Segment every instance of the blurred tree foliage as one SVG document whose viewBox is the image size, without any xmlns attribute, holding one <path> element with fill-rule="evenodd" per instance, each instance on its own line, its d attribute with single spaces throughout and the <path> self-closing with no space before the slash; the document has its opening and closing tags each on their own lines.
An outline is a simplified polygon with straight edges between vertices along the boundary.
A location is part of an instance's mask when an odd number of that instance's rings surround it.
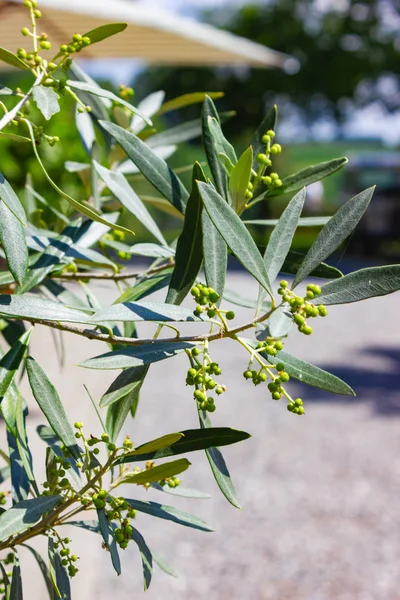
<svg viewBox="0 0 400 600">
<path fill-rule="evenodd" d="M 247 5 L 239 10 L 214 11 L 207 14 L 207 20 L 234 33 L 291 55 L 299 61 L 300 67 L 297 72 L 290 74 L 281 70 L 249 69 L 245 70 L 198 68 L 153 68 L 146 71 L 136 80 L 135 87 L 141 96 L 156 89 L 165 89 L 168 97 L 200 89 L 225 91 L 230 104 L 223 108 L 236 109 L 241 115 L 241 133 L 247 125 L 250 129 L 261 119 L 267 106 L 277 102 L 285 116 L 294 111 L 306 126 L 322 117 L 329 118 L 338 125 L 342 122 L 351 108 L 365 105 L 379 100 L 389 112 L 400 108 L 399 82 L 400 24 L 400 2 L 396 0 L 352 0 L 322 3 L 317 0 L 281 0 L 277 2 Z M 232 136 L 237 126 L 234 119 L 226 125 L 227 132 Z"/>
</svg>

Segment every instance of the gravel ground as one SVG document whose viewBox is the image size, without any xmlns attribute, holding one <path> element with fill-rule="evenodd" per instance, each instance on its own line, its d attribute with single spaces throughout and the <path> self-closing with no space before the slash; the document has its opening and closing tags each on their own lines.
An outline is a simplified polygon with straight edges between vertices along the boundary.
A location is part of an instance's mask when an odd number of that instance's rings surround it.
<svg viewBox="0 0 400 600">
<path fill-rule="evenodd" d="M 145 597 L 150 600 L 183 598 L 217 600 L 233 599 L 266 600 L 400 600 L 400 517 L 397 503 L 400 495 L 400 400 L 399 367 L 400 360 L 398 294 L 356 305 L 330 308 L 329 318 L 314 321 L 315 333 L 309 339 L 294 333 L 286 349 L 341 376 L 357 390 L 357 398 L 338 397 L 292 384 L 292 392 L 303 396 L 307 413 L 302 419 L 288 413 L 283 402 L 272 402 L 261 386 L 255 389 L 240 376 L 246 365 L 245 353 L 224 341 L 214 345 L 214 356 L 219 359 L 224 371 L 221 381 L 229 386 L 212 421 L 217 425 L 227 425 L 249 431 L 253 438 L 223 451 L 244 510 L 239 511 L 228 504 L 215 486 L 204 454 L 192 455 L 193 467 L 182 477 L 185 486 L 198 488 L 213 495 L 210 500 L 188 500 L 140 490 L 134 495 L 171 504 L 202 517 L 216 528 L 216 533 L 204 533 L 141 515 L 136 524 L 150 546 L 164 556 L 179 574 L 176 580 L 155 569 L 154 579 Z M 198 426 L 189 390 L 184 386 L 184 357 L 179 357 L 155 365 L 144 387 L 137 419 L 127 427 L 134 441 L 140 443 L 165 432 Z M 72 421 L 79 419 L 95 432 L 99 431 L 81 383 L 85 382 L 97 400 L 116 373 L 72 369 L 71 365 L 105 350 L 96 343 L 66 335 L 66 369 L 59 371 L 49 332 L 41 329 L 41 335 L 35 334 L 32 354 L 41 362 L 60 391 Z M 142 597 L 141 561 L 133 545 L 123 555 L 123 575 L 117 579 L 96 535 L 73 530 L 73 551 L 84 548 L 80 573 L 73 582 L 74 600 L 120 600 Z M 25 596 L 30 600 L 46 598 L 39 574 L 26 550 L 20 554 L 25 567 Z M 44 462 L 44 449 L 33 430 L 44 419 L 32 405 L 29 428 L 38 467 Z M 244 274 L 232 274 L 229 286 L 246 295 L 255 293 L 255 286 Z M 110 290 L 99 288 L 104 304 L 111 299 Z M 238 309 L 237 322 L 246 320 L 246 309 Z"/>
</svg>

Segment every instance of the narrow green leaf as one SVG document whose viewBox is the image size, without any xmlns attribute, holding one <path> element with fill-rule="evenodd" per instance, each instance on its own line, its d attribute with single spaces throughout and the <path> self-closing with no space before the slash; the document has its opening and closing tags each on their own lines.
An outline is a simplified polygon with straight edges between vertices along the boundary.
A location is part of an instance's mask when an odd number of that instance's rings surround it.
<svg viewBox="0 0 400 600">
<path fill-rule="evenodd" d="M 62 563 L 62 559 L 57 551 L 54 547 L 54 540 L 50 537 L 48 542 L 49 564 L 50 575 L 56 595 L 62 600 L 71 600 L 70 580 L 65 567 Z"/>
<path fill-rule="evenodd" d="M 119 225 L 110 222 L 104 219 L 93 210 L 87 206 L 79 202 L 61 190 L 51 178 L 44 166 L 39 154 L 36 146 L 34 133 L 30 121 L 25 121 L 30 134 L 33 151 L 41 169 L 46 179 L 59 195 L 63 198 L 76 210 L 93 220 L 114 229 L 120 230 L 130 234 L 133 232 Z M 1 175 L 0 178 L 0 198 L 1 194 Z"/>
<path fill-rule="evenodd" d="M 370 298 L 390 294 L 400 289 L 400 265 L 391 265 L 387 266 L 375 267 L 362 269 L 346 275 L 340 279 L 328 283 L 323 286 L 321 294 L 316 300 L 318 303 L 330 305 L 356 302 Z"/>
<path fill-rule="evenodd" d="M 250 145 L 241 156 L 230 174 L 229 183 L 229 188 L 231 195 L 234 209 L 237 214 L 241 214 L 247 201 L 246 196 L 247 187 L 250 180 L 251 172 L 253 161 L 253 150 Z"/>
<path fill-rule="evenodd" d="M 23 593 L 21 572 L 19 558 L 16 552 L 14 555 L 14 564 L 12 572 L 10 594 L 10 600 L 23 600 Z"/>
<path fill-rule="evenodd" d="M 142 562 L 144 585 L 144 590 L 147 590 L 151 583 L 153 567 L 153 563 L 152 554 L 144 539 L 140 533 L 137 529 L 133 528 L 133 531 L 131 536 L 132 540 L 136 543 L 139 549 L 141 557 Z"/>
<path fill-rule="evenodd" d="M 262 137 L 266 134 L 268 130 L 275 130 L 277 119 L 277 107 L 275 104 L 266 115 L 256 131 L 251 142 L 253 149 L 254 156 L 253 167 L 256 171 L 258 168 L 258 164 L 255 158 L 257 154 L 265 152 L 265 144 L 262 140 Z"/>
<path fill-rule="evenodd" d="M 282 180 L 282 186 L 273 190 L 272 193 L 267 194 L 271 197 L 272 196 L 295 192 L 302 188 L 312 184 L 340 170 L 348 161 L 347 157 L 343 157 L 324 162 L 308 167 L 293 175 L 287 177 Z"/>
<path fill-rule="evenodd" d="M 146 276 L 141 279 L 133 286 L 127 289 L 114 303 L 114 304 L 131 301 L 131 302 L 139 300 L 168 286 L 171 279 L 173 269 L 172 267 L 159 273 L 146 277 Z"/>
<path fill-rule="evenodd" d="M 279 338 L 288 336 L 293 326 L 293 317 L 288 309 L 288 305 L 284 304 L 282 306 L 278 306 L 272 313 L 265 325 L 261 322 L 257 327 L 256 338 L 260 341 L 265 340 L 268 335 L 274 338 Z"/>
<path fill-rule="evenodd" d="M 7 440 L 10 458 L 11 476 L 11 488 L 13 504 L 16 504 L 27 499 L 30 489 L 30 483 L 23 465 L 19 452 L 16 439 L 11 431 L 7 427 Z"/>
<path fill-rule="evenodd" d="M 97 172 L 109 189 L 127 210 L 137 218 L 146 229 L 163 245 L 168 246 L 166 241 L 156 223 L 139 197 L 134 191 L 122 173 L 111 171 L 101 166 L 97 161 L 92 161 Z"/>
<path fill-rule="evenodd" d="M 221 296 L 224 291 L 227 268 L 228 254 L 227 245 L 219 232 L 214 226 L 206 210 L 202 210 L 202 217 L 203 250 L 204 264 L 204 271 L 207 285 L 213 289 Z"/>
<path fill-rule="evenodd" d="M 153 561 L 162 571 L 171 576 L 176 578 L 178 576 L 172 568 L 159 553 L 154 551 L 154 549 L 151 549 L 151 553 L 152 555 Z"/>
<path fill-rule="evenodd" d="M 203 450 L 217 446 L 224 446 L 233 444 L 247 439 L 251 436 L 246 432 L 224 427 L 210 427 L 205 429 L 182 430 L 183 437 L 173 444 L 152 452 L 145 454 L 142 453 L 142 446 L 137 447 L 134 451 L 117 460 L 115 464 L 118 464 L 159 459 L 195 451 Z"/>
<path fill-rule="evenodd" d="M 122 371 L 109 387 L 106 392 L 102 397 L 99 404 L 101 408 L 108 406 L 119 400 L 134 391 L 139 391 L 143 383 L 144 376 L 147 372 L 147 367 L 132 367 Z"/>
<path fill-rule="evenodd" d="M 225 290 L 223 296 L 225 300 L 233 304 L 247 308 L 257 308 L 257 300 L 242 296 L 231 290 Z M 265 312 L 270 309 L 271 305 L 270 301 L 266 301 L 262 306 L 262 310 Z"/>
<path fill-rule="evenodd" d="M 288 274 L 295 275 L 297 272 L 304 259 L 305 255 L 304 253 L 294 251 L 290 250 L 282 268 L 282 272 Z M 325 263 L 322 262 L 310 273 L 310 277 L 330 279 L 337 279 L 343 277 L 343 274 L 340 270 Z"/>
<path fill-rule="evenodd" d="M 341 207 L 320 232 L 315 241 L 306 255 L 293 281 L 292 288 L 296 287 L 309 274 L 326 258 L 332 254 L 340 245 L 353 231 L 365 212 L 372 198 L 374 186 L 365 190 L 351 199 Z"/>
<path fill-rule="evenodd" d="M 179 510 L 173 507 L 153 502 L 136 500 L 126 498 L 132 508 L 136 510 L 153 516 L 159 518 L 171 521 L 181 525 L 208 532 L 215 530 L 201 519 L 191 514 Z"/>
<path fill-rule="evenodd" d="M 32 197 L 38 201 L 43 205 L 62 221 L 67 224 L 71 221 L 62 213 L 58 210 L 49 202 L 35 190 L 29 185 L 25 185 L 25 189 L 28 193 L 32 195 Z"/>
<path fill-rule="evenodd" d="M 182 458 L 173 461 L 155 466 L 138 473 L 125 475 L 121 483 L 127 483 L 141 485 L 152 482 L 156 482 L 179 474 L 187 470 L 191 464 L 186 458 Z"/>
<path fill-rule="evenodd" d="M 106 430 L 110 437 L 112 442 L 115 442 L 130 412 L 134 416 L 133 412 L 136 412 L 141 386 L 143 385 L 144 379 L 148 371 L 148 367 L 142 367 L 135 367 L 135 377 L 138 380 L 131 384 L 127 392 L 117 400 L 109 403 L 106 420 Z"/>
<path fill-rule="evenodd" d="M 134 245 L 129 248 L 129 252 L 136 255 L 149 257 L 156 258 L 169 258 L 174 256 L 174 250 L 168 247 L 162 246 L 157 244 L 149 243 L 140 243 Z"/>
<path fill-rule="evenodd" d="M 97 509 L 97 513 L 99 522 L 99 526 L 101 534 L 108 550 L 109 551 L 113 567 L 119 576 L 121 573 L 121 565 L 118 550 L 117 544 L 114 536 L 113 529 L 112 525 L 108 519 L 104 509 Z"/>
<path fill-rule="evenodd" d="M 195 317 L 192 309 L 156 302 L 142 301 L 140 302 L 127 302 L 114 304 L 109 307 L 99 310 L 91 317 L 90 322 L 98 324 L 104 322 L 113 321 L 134 321 L 178 322 L 199 321 L 199 317 Z"/>
<path fill-rule="evenodd" d="M 51 239 L 49 244 L 30 268 L 27 276 L 22 284 L 17 290 L 18 295 L 24 294 L 39 284 L 54 270 L 69 251 L 72 245 L 80 236 L 82 228 L 82 223 L 80 218 L 65 227 L 61 234 Z"/>
<path fill-rule="evenodd" d="M 183 229 L 178 239 L 175 256 L 175 265 L 166 299 L 167 303 L 179 305 L 187 295 L 195 282 L 203 261 L 203 256 L 202 249 L 203 239 L 201 222 L 202 212 L 202 202 L 196 182 L 197 180 L 202 181 L 207 181 L 200 165 L 197 161 L 193 166 L 192 181 L 192 190 L 187 204 Z"/>
<path fill-rule="evenodd" d="M 112 123 L 101 121 L 100 124 L 121 146 L 124 149 L 128 156 L 139 169 L 148 181 L 181 213 L 184 214 L 189 195 L 186 189 L 180 180 L 168 166 L 166 162 L 154 153 L 149 146 L 132 133 Z"/>
<path fill-rule="evenodd" d="M 123 31 L 127 28 L 127 23 L 113 23 L 100 26 L 95 28 L 85 33 L 83 37 L 89 37 L 92 44 L 100 42 Z"/>
<path fill-rule="evenodd" d="M 226 155 L 233 166 L 237 163 L 237 159 L 235 151 L 232 145 L 228 141 L 225 137 L 222 131 L 219 119 L 208 115 L 208 126 L 214 141 L 214 145 L 217 155 L 222 154 Z"/>
<path fill-rule="evenodd" d="M 214 446 L 205 448 L 207 458 L 209 463 L 215 480 L 222 493 L 231 505 L 232 504 L 236 508 L 241 509 L 241 507 L 227 466 L 225 460 L 219 447 L 222 445 L 219 439 Z M 200 423 L 203 433 L 212 431 L 216 429 L 212 427 L 211 421 L 206 412 L 200 410 L 198 411 Z M 243 434 L 246 436 L 241 439 L 246 439 L 251 436 L 248 434 Z M 229 431 L 233 432 L 236 430 L 231 430 Z M 245 433 L 243 432 L 235 432 L 238 433 Z"/>
<path fill-rule="evenodd" d="M 153 342 L 109 352 L 104 354 L 87 360 L 78 365 L 82 367 L 96 369 L 120 369 L 138 366 L 142 366 L 170 358 L 183 351 L 191 348 L 196 344 L 185 342 L 171 342 L 155 341 Z"/>
<path fill-rule="evenodd" d="M 148 125 L 152 125 L 152 121 L 144 115 L 142 115 L 138 109 L 134 106 L 117 95 L 110 91 L 97 86 L 92 85 L 89 83 L 78 81 L 67 80 L 66 85 L 74 89 L 81 91 L 110 100 L 118 105 L 123 106 L 139 117 L 143 119 Z"/>
<path fill-rule="evenodd" d="M 22 225 L 26 226 L 27 224 L 26 216 L 25 211 L 19 199 L 8 182 L 0 172 L 0 198 L 17 219 L 21 222 Z"/>
<path fill-rule="evenodd" d="M 202 182 L 198 182 L 199 190 L 206 210 L 210 219 L 213 223 L 234 255 L 244 267 L 260 284 L 272 296 L 271 287 L 263 260 L 253 239 L 243 223 L 233 210 L 211 186 Z"/>
<path fill-rule="evenodd" d="M 0 140 L 3 136 L 3 138 L 9 139 L 15 142 L 20 143 L 25 143 L 30 142 L 30 139 L 24 136 L 20 136 L 20 135 L 8 132 L 0 132 Z M 0 96 L 1 94 L 1 89 L 0 91 Z"/>
<path fill-rule="evenodd" d="M 219 120 L 219 115 L 211 97 L 206 96 L 203 103 L 201 119 L 202 119 L 202 137 L 203 145 L 209 167 L 217 190 L 226 201 L 229 196 L 228 189 L 227 174 L 221 164 L 214 146 L 214 139 L 209 127 L 209 118 L 211 117 Z"/>
<path fill-rule="evenodd" d="M 331 216 L 322 216 L 320 217 L 303 217 L 299 219 L 297 227 L 312 227 L 323 226 L 330 220 Z M 279 219 L 261 219 L 259 220 L 244 220 L 243 222 L 247 225 L 274 226 L 278 224 Z"/>
<path fill-rule="evenodd" d="M 30 67 L 23 62 L 18 56 L 6 49 L 0 46 L 0 61 L 12 66 L 21 70 L 26 70 L 30 71 Z"/>
<path fill-rule="evenodd" d="M 0 542 L 4 542 L 9 538 L 22 532 L 30 528 L 39 521 L 43 514 L 53 509 L 62 498 L 58 495 L 52 496 L 42 496 L 21 501 L 0 515 Z"/>
<path fill-rule="evenodd" d="M 175 487 L 171 487 L 166 483 L 163 487 L 157 483 L 152 483 L 150 488 L 160 491 L 169 495 L 187 498 L 202 499 L 209 499 L 212 497 L 206 493 L 193 488 L 187 488 L 180 485 Z"/>
<path fill-rule="evenodd" d="M 223 97 L 224 93 L 222 92 L 196 92 L 182 95 L 171 100 L 163 104 L 157 113 L 159 115 L 188 106 L 194 104 L 200 103 L 207 99 L 207 97 L 211 99 L 217 99 Z"/>
<path fill-rule="evenodd" d="M 148 117 L 152 117 L 161 107 L 165 97 L 165 92 L 161 90 L 156 92 L 152 93 L 147 96 L 138 104 L 138 108 L 140 112 Z M 131 122 L 130 129 L 136 134 L 143 130 L 146 124 L 140 119 L 134 115 Z"/>
<path fill-rule="evenodd" d="M 4 588 L 4 600 L 10 600 L 10 598 L 11 584 L 5 568 L 2 562 L 0 562 L 0 570 L 1 574 L 2 584 Z"/>
<path fill-rule="evenodd" d="M 82 323 L 88 323 L 89 319 L 88 314 L 79 310 L 67 308 L 59 303 L 48 300 L 34 295 L 24 294 L 23 296 L 3 294 L 0 297 L 0 316 L 38 321 L 42 320 L 47 321 Z"/>
<path fill-rule="evenodd" d="M 22 396 L 17 389 L 17 399 L 15 409 L 15 414 L 16 438 L 17 446 L 22 465 L 30 484 L 36 495 L 40 494 L 39 488 L 38 488 L 33 471 L 32 457 L 27 437 L 26 426 L 26 416 L 28 411 L 24 406 L 24 402 Z"/>
<path fill-rule="evenodd" d="M 59 100 L 59 95 L 55 92 L 53 88 L 39 85 L 33 87 L 32 95 L 35 102 L 38 108 L 46 120 L 50 120 L 52 116 L 60 111 Z"/>
<path fill-rule="evenodd" d="M 41 572 L 46 585 L 47 590 L 50 600 L 54 600 L 53 587 L 49 571 L 47 565 L 41 556 L 34 548 L 27 544 L 20 544 L 25 548 L 26 548 L 31 552 L 35 559 L 38 565 Z"/>
<path fill-rule="evenodd" d="M 306 196 L 306 191 L 304 187 L 299 193 L 294 196 L 282 214 L 270 237 L 264 256 L 264 261 L 268 275 L 269 280 L 272 284 L 276 279 L 281 270 L 290 249 L 297 226 L 298 221 L 303 208 Z"/>
<path fill-rule="evenodd" d="M 153 453 L 158 450 L 163 449 L 171 445 L 176 443 L 184 437 L 184 433 L 174 433 L 172 434 L 168 434 L 141 445 L 138 449 L 135 450 L 135 455 Z"/>
<path fill-rule="evenodd" d="M 31 328 L 21 336 L 4 356 L 0 359 L 0 402 L 1 402 L 13 380 L 16 373 L 26 353 L 32 332 L 32 328 Z"/>
<path fill-rule="evenodd" d="M 62 403 L 58 394 L 55 388 L 49 380 L 46 374 L 36 361 L 31 357 L 27 358 L 26 365 L 29 382 L 33 394 L 40 408 L 46 417 L 52 429 L 62 442 L 69 450 L 74 458 L 79 459 L 81 454 L 76 441 L 74 430 L 70 424 Z"/>
<path fill-rule="evenodd" d="M 263 357 L 273 364 L 281 362 L 285 365 L 285 371 L 292 377 L 308 385 L 340 395 L 355 396 L 354 390 L 339 378 L 326 371 L 315 366 L 303 360 L 297 358 L 281 350 L 274 359 L 264 353 L 261 353 Z"/>
<path fill-rule="evenodd" d="M 91 106 L 91 111 L 90 116 L 98 122 L 100 120 L 111 120 L 107 108 L 111 105 L 110 101 L 86 92 L 77 91 L 77 95 L 84 104 Z M 95 81 L 73 61 L 69 71 L 72 75 L 75 81 L 80 81 L 85 82 L 93 86 L 99 87 Z M 108 147 L 110 145 L 111 140 L 107 134 L 103 135 Z"/>
<path fill-rule="evenodd" d="M 6 87 L 0 84 L 0 95 L 13 95 L 16 93 L 11 89 Z"/>
</svg>

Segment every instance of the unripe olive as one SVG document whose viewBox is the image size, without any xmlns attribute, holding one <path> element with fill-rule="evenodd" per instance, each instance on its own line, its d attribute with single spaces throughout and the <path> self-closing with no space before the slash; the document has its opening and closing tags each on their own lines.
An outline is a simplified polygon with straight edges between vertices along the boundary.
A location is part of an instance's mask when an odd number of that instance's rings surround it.
<svg viewBox="0 0 400 600">
<path fill-rule="evenodd" d="M 233 320 L 235 317 L 235 312 L 233 311 L 228 311 L 226 314 L 226 319 L 229 320 Z"/>
<path fill-rule="evenodd" d="M 270 163 L 269 159 L 267 155 L 263 153 L 260 153 L 256 155 L 256 159 L 258 163 L 262 164 L 267 165 Z"/>
<path fill-rule="evenodd" d="M 28 28 L 26 27 L 22 28 L 21 31 L 22 35 L 26 37 L 26 36 L 30 35 L 28 34 L 30 33 Z"/>
</svg>

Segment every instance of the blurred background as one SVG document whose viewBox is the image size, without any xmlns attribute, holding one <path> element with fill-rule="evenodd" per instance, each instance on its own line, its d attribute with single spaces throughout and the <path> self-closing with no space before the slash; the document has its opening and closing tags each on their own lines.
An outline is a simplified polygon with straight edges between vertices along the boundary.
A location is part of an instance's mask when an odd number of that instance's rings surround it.
<svg viewBox="0 0 400 600">
<path fill-rule="evenodd" d="M 397 294 L 382 299 L 330 309 L 328 319 L 315 327 L 315 334 L 308 340 L 295 335 L 288 343 L 288 350 L 344 378 L 357 392 L 357 399 L 334 397 L 312 389 L 297 389 L 306 402 L 306 418 L 296 419 L 275 402 L 273 406 L 259 389 L 250 391 L 238 374 L 243 370 L 242 357 L 220 348 L 220 358 L 229 392 L 224 406 L 216 414 L 215 423 L 246 429 L 253 434 L 252 440 L 226 452 L 244 511 L 236 511 L 219 496 L 203 458 L 199 458 L 184 483 L 211 493 L 212 501 L 176 501 L 176 505 L 206 518 L 217 528 L 217 534 L 203 534 L 148 520 L 142 531 L 173 564 L 180 575 L 175 581 L 158 572 L 147 596 L 151 599 L 165 598 L 281 600 L 400 600 L 400 520 L 397 503 L 400 491 L 400 335 Z M 207 52 L 199 47 L 192 65 L 178 59 L 148 61 L 135 54 L 111 62 L 106 58 L 81 61 L 81 66 L 110 90 L 123 83 L 135 88 L 135 105 L 152 92 L 164 90 L 168 99 L 194 91 L 224 91 L 217 108 L 237 113 L 224 123 L 224 133 L 242 152 L 261 120 L 273 103 L 278 104 L 279 118 L 276 140 L 284 147 L 277 168 L 281 177 L 313 164 L 339 156 L 349 157 L 349 166 L 308 190 L 305 215 L 329 215 L 354 194 L 371 185 L 378 185 L 368 213 L 346 246 L 329 261 L 346 273 L 356 267 L 398 262 L 400 255 L 400 3 L 396 0 L 291 0 L 248 2 L 241 0 L 125 0 L 125 4 L 155 15 L 164 11 L 184 26 L 186 17 L 240 36 L 282 54 L 265 55 L 255 66 L 256 47 L 244 49 L 240 60 L 207 59 Z M 133 439 L 164 432 L 167 423 L 171 429 L 197 425 L 181 375 L 182 364 L 176 359 L 156 367 L 159 376 L 146 381 L 137 420 L 130 426 Z M 80 542 L 91 544 L 91 556 L 83 559 L 82 574 L 75 582 L 76 598 L 121 600 L 141 593 L 140 562 L 132 548 L 127 553 L 124 574 L 116 581 L 99 544 L 80 533 Z M 94 352 L 94 343 L 67 338 L 66 370 L 60 372 L 54 356 L 43 356 L 44 366 L 56 385 L 62 388 L 71 418 L 89 421 L 94 417 L 88 405 L 82 415 L 81 375 L 97 399 L 109 382 L 84 372 L 72 379 L 70 365 Z M 73 194 L 79 194 L 82 184 L 77 174 L 64 171 L 65 160 L 87 161 L 83 146 L 65 115 L 50 122 L 49 132 L 57 133 L 64 143 L 44 150 L 52 178 Z M 1 141 L 1 169 L 12 184 L 23 192 L 26 170 L 30 170 L 34 185 L 56 204 L 60 201 L 42 179 L 29 147 Z M 199 138 L 181 145 L 167 160 L 173 168 L 183 169 L 195 160 L 204 160 Z M 161 130 L 200 116 L 198 105 L 158 117 L 156 124 Z M 278 217 L 289 197 L 266 204 L 258 204 L 250 218 Z M 255 295 L 250 278 L 232 265 L 229 287 Z M 296 249 L 306 249 L 320 230 L 303 227 L 295 240 Z M 155 210 L 171 241 L 180 230 L 180 222 Z M 25 87 L 26 80 L 15 72 L 0 73 L 1 85 Z M 253 231 L 260 246 L 266 246 L 271 229 L 259 227 Z M 134 176 L 130 180 L 139 193 L 149 193 L 144 183 Z M 110 289 L 98 288 L 104 304 L 113 300 Z M 172 401 L 166 402 L 160 380 L 167 381 Z M 135 222 L 136 240 L 143 241 L 145 234 Z M 41 416 L 32 410 L 33 430 Z M 39 586 L 28 598 L 42 598 Z M 35 348 L 40 360 L 41 344 L 37 340 Z"/>
</svg>

